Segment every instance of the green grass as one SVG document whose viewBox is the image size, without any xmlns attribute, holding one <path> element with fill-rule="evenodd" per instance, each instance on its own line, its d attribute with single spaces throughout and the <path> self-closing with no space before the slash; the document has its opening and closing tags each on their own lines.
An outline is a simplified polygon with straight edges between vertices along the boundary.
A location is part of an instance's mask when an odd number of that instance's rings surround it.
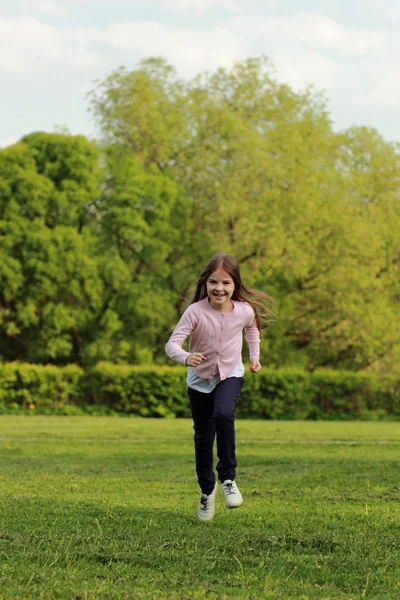
<svg viewBox="0 0 400 600">
<path fill-rule="evenodd" d="M 287 422 L 237 421 L 238 479 L 245 505 L 236 510 L 226 510 L 219 492 L 215 519 L 205 524 L 196 520 L 198 491 L 194 469 L 191 422 L 187 420 L 156 420 L 98 417 L 24 417 L 4 416 L 0 418 L 0 599 L 13 599 L 197 599 L 275 598 L 280 599 L 400 599 L 400 423 L 344 422 Z"/>
</svg>

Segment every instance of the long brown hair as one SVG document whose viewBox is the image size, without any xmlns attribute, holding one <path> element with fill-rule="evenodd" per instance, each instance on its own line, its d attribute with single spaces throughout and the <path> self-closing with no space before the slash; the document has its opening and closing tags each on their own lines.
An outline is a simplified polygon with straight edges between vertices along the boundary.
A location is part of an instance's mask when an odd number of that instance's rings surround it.
<svg viewBox="0 0 400 600">
<path fill-rule="evenodd" d="M 273 298 L 267 294 L 258 290 L 248 289 L 243 284 L 237 259 L 233 256 L 228 254 L 217 254 L 210 259 L 200 277 L 198 278 L 195 293 L 191 303 L 192 304 L 201 300 L 207 297 L 207 280 L 216 269 L 221 268 L 229 274 L 234 283 L 234 291 L 231 299 L 241 302 L 246 302 L 251 305 L 254 311 L 257 326 L 260 331 L 277 320 L 276 309 L 276 304 Z"/>
</svg>

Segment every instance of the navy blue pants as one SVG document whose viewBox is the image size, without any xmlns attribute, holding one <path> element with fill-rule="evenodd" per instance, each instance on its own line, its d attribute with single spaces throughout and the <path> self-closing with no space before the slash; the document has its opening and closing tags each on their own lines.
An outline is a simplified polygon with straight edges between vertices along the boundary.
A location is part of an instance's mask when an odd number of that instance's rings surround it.
<svg viewBox="0 0 400 600">
<path fill-rule="evenodd" d="M 213 465 L 213 449 L 215 437 L 217 441 L 217 453 L 219 461 L 217 465 L 218 478 L 222 482 L 228 479 L 234 480 L 236 475 L 236 452 L 234 418 L 235 408 L 244 382 L 244 378 L 230 377 L 220 382 L 211 393 L 203 393 L 189 388 L 188 393 L 194 426 L 194 439 L 197 477 L 202 493 L 209 494 L 213 491 L 215 484 L 215 477 Z"/>
</svg>

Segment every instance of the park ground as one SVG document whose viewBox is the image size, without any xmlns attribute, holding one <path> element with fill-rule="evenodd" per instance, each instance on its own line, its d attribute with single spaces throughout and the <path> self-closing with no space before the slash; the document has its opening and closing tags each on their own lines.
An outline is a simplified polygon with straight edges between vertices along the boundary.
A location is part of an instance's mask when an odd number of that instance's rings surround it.
<svg viewBox="0 0 400 600">
<path fill-rule="evenodd" d="M 238 483 L 245 499 L 242 508 L 227 510 L 219 491 L 214 521 L 203 523 L 196 519 L 198 491 L 194 469 L 192 423 L 188 420 L 159 420 L 122 417 L 81 417 L 1 416 L 0 421 L 0 600 L 191 599 L 360 599 L 393 600 L 400 597 L 400 422 L 317 422 L 237 421 Z"/>
</svg>

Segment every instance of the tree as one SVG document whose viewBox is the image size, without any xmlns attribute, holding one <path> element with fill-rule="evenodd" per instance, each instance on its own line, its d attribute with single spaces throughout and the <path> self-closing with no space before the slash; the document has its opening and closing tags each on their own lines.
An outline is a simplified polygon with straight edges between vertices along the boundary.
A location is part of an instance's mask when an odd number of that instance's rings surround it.
<svg viewBox="0 0 400 600">
<path fill-rule="evenodd" d="M 97 145 L 79 136 L 35 133 L 25 137 L 17 144 L 0 152 L 0 249 L 4 257 L 0 269 L 1 292 L 0 299 L 0 337 L 3 359 L 59 363 L 76 362 L 86 366 L 104 360 L 119 362 L 146 362 L 153 360 L 153 348 L 159 345 L 160 333 L 168 329 L 173 309 L 164 280 L 171 273 L 166 258 L 178 241 L 178 230 L 169 226 L 170 219 L 179 220 L 176 183 L 158 173 L 145 173 L 130 155 L 109 152 L 101 153 Z"/>
<path fill-rule="evenodd" d="M 399 145 L 386 142 L 375 130 L 355 127 L 340 133 L 333 132 L 324 97 L 310 87 L 299 93 L 278 82 L 267 59 L 251 59 L 184 82 L 163 59 L 146 59 L 132 72 L 120 69 L 98 84 L 90 96 L 92 109 L 102 129 L 102 141 L 93 144 L 81 136 L 35 133 L 24 137 L 19 143 L 0 152 L 0 339 L 3 360 L 91 364 L 103 359 L 118 362 L 165 362 L 164 343 L 191 296 L 198 276 L 208 259 L 218 251 L 237 255 L 246 285 L 269 292 L 279 303 L 279 321 L 262 341 L 262 359 L 269 365 L 299 364 L 310 369 L 322 366 L 351 369 L 393 370 L 400 357 L 399 282 Z"/>
<path fill-rule="evenodd" d="M 104 299 L 108 289 L 117 278 L 118 265 L 114 266 L 112 275 L 107 276 L 107 268 L 97 257 L 98 240 L 90 224 L 96 221 L 95 205 L 101 180 L 99 153 L 94 144 L 79 136 L 74 137 L 55 134 L 36 133 L 23 138 L 20 143 L 0 151 L 0 250 L 3 258 L 0 268 L 0 344 L 3 360 L 22 360 L 31 362 L 84 363 L 91 337 L 108 337 L 121 326 Z M 110 358 L 113 354 L 99 351 L 96 356 L 89 352 L 91 359 Z"/>
<path fill-rule="evenodd" d="M 275 295 L 280 305 L 280 324 L 272 329 L 263 356 L 276 364 L 298 361 L 312 368 L 322 365 L 360 369 L 380 365 L 382 357 L 399 345 L 399 332 L 387 337 L 385 319 L 396 314 L 394 300 L 398 291 L 395 284 L 389 292 L 376 282 L 378 272 L 383 282 L 384 268 L 373 249 L 387 247 L 383 227 L 393 228 L 387 221 L 388 212 L 398 210 L 398 149 L 381 140 L 373 145 L 374 161 L 368 168 L 376 189 L 391 188 L 387 204 L 379 202 L 380 232 L 358 203 L 351 201 L 362 189 L 355 182 L 357 167 L 347 159 L 354 154 L 351 131 L 343 135 L 333 133 L 324 97 L 311 88 L 299 93 L 276 81 L 267 59 L 248 60 L 186 82 L 179 79 L 174 68 L 161 59 L 147 59 L 133 72 L 120 69 L 98 85 L 91 95 L 92 110 L 97 118 L 108 146 L 131 156 L 149 173 L 159 173 L 176 183 L 182 213 L 180 244 L 172 248 L 165 262 L 175 267 L 167 277 L 169 288 L 183 301 L 176 304 L 178 317 L 197 275 L 208 258 L 217 251 L 230 252 L 238 257 L 245 275 L 256 285 Z M 360 148 L 368 154 L 368 138 L 360 136 Z M 392 166 L 384 172 L 375 166 L 388 160 Z"/>
</svg>

